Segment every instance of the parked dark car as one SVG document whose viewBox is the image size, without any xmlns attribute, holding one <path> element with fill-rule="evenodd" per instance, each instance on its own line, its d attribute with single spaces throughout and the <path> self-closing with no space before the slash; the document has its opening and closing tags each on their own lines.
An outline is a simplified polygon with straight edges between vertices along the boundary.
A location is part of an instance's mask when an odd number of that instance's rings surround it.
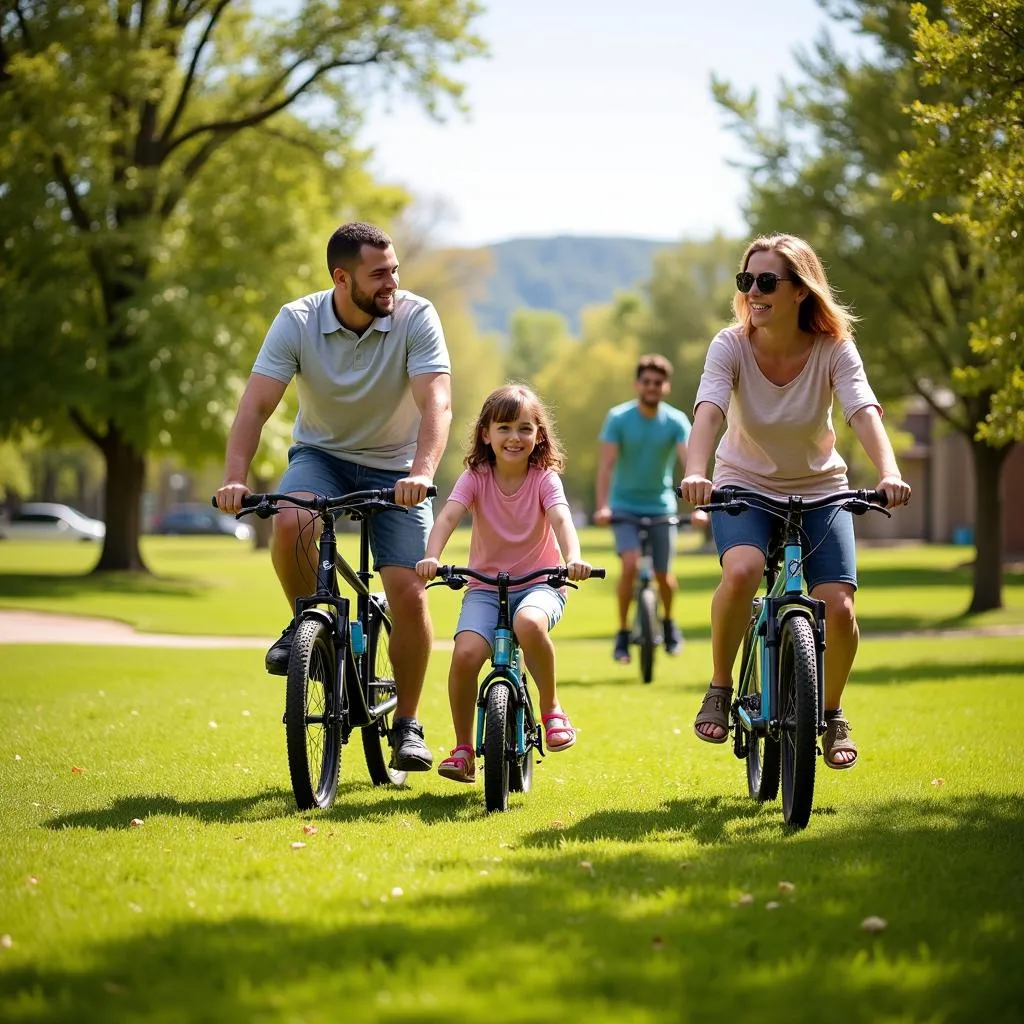
<svg viewBox="0 0 1024 1024">
<path fill-rule="evenodd" d="M 232 515 L 220 512 L 212 507 L 196 503 L 171 506 L 168 511 L 157 519 L 152 528 L 152 533 L 167 535 L 208 535 L 233 536 L 240 540 L 252 540 L 253 530 L 249 524 L 238 521 Z"/>
</svg>

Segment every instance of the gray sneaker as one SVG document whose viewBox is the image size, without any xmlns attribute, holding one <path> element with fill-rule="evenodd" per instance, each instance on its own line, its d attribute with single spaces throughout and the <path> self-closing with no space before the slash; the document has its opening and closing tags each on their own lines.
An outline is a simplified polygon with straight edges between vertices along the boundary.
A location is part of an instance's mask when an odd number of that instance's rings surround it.
<svg viewBox="0 0 1024 1024">
<path fill-rule="evenodd" d="M 395 718 L 392 727 L 390 741 L 393 749 L 390 767 L 399 771 L 426 771 L 430 769 L 433 761 L 431 752 L 424 742 L 424 729 L 415 718 Z"/>
</svg>

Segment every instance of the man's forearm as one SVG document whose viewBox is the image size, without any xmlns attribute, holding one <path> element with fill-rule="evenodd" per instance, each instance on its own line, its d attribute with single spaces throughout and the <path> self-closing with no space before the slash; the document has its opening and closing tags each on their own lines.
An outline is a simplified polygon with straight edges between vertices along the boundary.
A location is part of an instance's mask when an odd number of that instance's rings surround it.
<svg viewBox="0 0 1024 1024">
<path fill-rule="evenodd" d="M 415 476 L 422 476 L 433 479 L 445 450 L 449 436 L 452 417 L 450 405 L 432 407 L 423 413 L 417 439 L 417 444 L 410 475 Z"/>
</svg>

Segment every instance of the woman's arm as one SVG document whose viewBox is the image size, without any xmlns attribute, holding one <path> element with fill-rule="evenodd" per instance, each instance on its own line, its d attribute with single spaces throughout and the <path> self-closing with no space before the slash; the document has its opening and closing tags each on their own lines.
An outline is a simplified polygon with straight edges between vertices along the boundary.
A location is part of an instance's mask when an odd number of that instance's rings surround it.
<svg viewBox="0 0 1024 1024">
<path fill-rule="evenodd" d="M 881 417 L 877 406 L 870 405 L 862 408 L 851 418 L 850 423 L 866 453 L 879 474 L 878 488 L 885 492 L 888 506 L 908 504 L 912 489 L 902 479 L 891 443 L 881 421 Z"/>
<path fill-rule="evenodd" d="M 712 484 L 707 475 L 708 464 L 712 456 L 715 439 L 725 419 L 724 412 L 712 402 L 701 402 L 695 410 L 693 427 L 687 445 L 686 463 L 682 485 L 682 496 L 685 502 L 695 505 L 705 504 L 710 501 Z"/>
</svg>

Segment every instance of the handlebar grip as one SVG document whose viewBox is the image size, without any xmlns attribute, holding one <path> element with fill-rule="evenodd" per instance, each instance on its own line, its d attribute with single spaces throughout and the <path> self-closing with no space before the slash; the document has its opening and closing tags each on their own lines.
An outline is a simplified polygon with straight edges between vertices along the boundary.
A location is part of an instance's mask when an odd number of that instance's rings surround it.
<svg viewBox="0 0 1024 1024">
<path fill-rule="evenodd" d="M 426 496 L 429 498 L 436 497 L 438 492 L 436 485 L 430 485 L 427 487 Z"/>
<path fill-rule="evenodd" d="M 211 499 L 211 505 L 215 508 L 219 507 L 218 506 L 216 496 L 212 496 Z"/>
<path fill-rule="evenodd" d="M 250 494 L 243 497 L 241 504 L 243 508 L 255 508 L 261 503 L 261 496 L 256 494 Z M 216 495 L 210 498 L 212 507 L 217 508 L 219 507 L 217 502 Z"/>
<path fill-rule="evenodd" d="M 603 568 L 592 568 L 590 575 L 591 579 L 592 578 L 604 579 L 606 575 L 606 570 Z"/>
</svg>

